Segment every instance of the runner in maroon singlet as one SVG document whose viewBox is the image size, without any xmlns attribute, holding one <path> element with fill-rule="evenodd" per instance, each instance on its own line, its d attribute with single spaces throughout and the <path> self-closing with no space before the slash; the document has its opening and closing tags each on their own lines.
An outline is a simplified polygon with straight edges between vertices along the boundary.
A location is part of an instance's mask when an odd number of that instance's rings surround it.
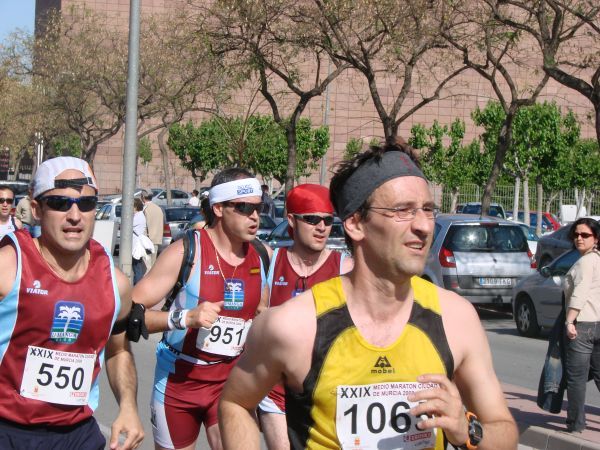
<svg viewBox="0 0 600 450">
<path fill-rule="evenodd" d="M 188 279 L 173 303 L 169 312 L 146 311 L 146 322 L 150 332 L 164 332 L 162 341 L 158 345 L 154 388 L 151 403 L 154 440 L 157 449 L 194 449 L 202 423 L 205 427 L 210 447 L 214 450 L 222 448 L 217 416 L 217 406 L 224 383 L 242 351 L 250 325 L 260 308 L 266 307 L 268 295 L 265 270 L 262 266 L 259 254 L 250 242 L 254 240 L 259 226 L 259 213 L 262 207 L 260 183 L 246 169 L 225 169 L 214 177 L 208 199 L 203 200 L 203 208 L 208 227 L 195 233 L 195 260 Z M 181 240 L 169 246 L 160 256 L 150 271 L 134 288 L 133 297 L 148 308 L 158 304 L 169 292 L 176 282 L 183 258 L 183 244 Z"/>
<path fill-rule="evenodd" d="M 289 232 L 295 241 L 290 248 L 277 248 L 273 255 L 268 278 L 270 289 L 269 307 L 277 306 L 310 288 L 316 284 L 352 270 L 352 259 L 347 255 L 326 248 L 326 243 L 332 229 L 333 217 L 333 207 L 329 199 L 329 191 L 326 187 L 314 184 L 302 184 L 294 188 L 288 193 L 286 204 Z M 272 450 L 284 450 L 289 447 L 285 415 L 285 397 L 283 385 L 278 384 L 260 404 L 258 410 L 262 428 L 268 448 Z"/>
</svg>

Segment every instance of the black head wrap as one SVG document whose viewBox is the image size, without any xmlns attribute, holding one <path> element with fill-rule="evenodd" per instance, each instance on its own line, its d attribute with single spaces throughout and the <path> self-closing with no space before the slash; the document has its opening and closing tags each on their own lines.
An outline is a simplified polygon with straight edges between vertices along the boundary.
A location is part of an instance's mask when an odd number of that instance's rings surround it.
<svg viewBox="0 0 600 450">
<path fill-rule="evenodd" d="M 356 212 L 372 193 L 376 189 L 384 183 L 392 179 L 405 176 L 413 176 L 425 179 L 425 177 L 415 163 L 406 153 L 398 151 L 388 151 L 383 154 L 381 158 L 372 158 L 368 160 L 355 171 L 347 180 L 342 188 L 338 199 L 336 203 L 336 213 L 343 220 Z"/>
</svg>

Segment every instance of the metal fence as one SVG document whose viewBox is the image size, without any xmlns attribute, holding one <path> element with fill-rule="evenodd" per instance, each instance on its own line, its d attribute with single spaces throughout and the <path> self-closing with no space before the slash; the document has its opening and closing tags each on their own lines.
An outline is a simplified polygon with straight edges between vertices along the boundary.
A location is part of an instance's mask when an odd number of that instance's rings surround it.
<svg viewBox="0 0 600 450">
<path fill-rule="evenodd" d="M 515 189 L 514 185 L 497 185 L 492 198 L 492 202 L 500 204 L 508 211 L 513 209 L 514 193 Z M 469 184 L 460 187 L 457 203 L 476 202 L 481 201 L 484 189 L 484 186 Z M 443 186 L 435 186 L 434 191 L 434 197 L 440 206 L 442 212 L 450 212 L 452 196 L 448 190 L 443 189 Z M 586 191 L 586 199 L 584 205 L 587 209 L 587 215 L 600 215 L 600 201 L 597 191 L 592 191 L 591 207 L 588 198 L 590 193 Z M 576 204 L 575 197 L 575 189 L 562 191 L 562 204 Z M 529 186 L 529 197 L 530 211 L 537 211 L 537 194 L 535 186 Z M 548 211 L 558 216 L 560 208 L 560 198 L 557 194 L 550 204 Z M 520 189 L 519 209 L 523 211 L 523 185 Z M 550 193 L 544 192 L 543 197 L 543 209 L 545 210 Z"/>
</svg>

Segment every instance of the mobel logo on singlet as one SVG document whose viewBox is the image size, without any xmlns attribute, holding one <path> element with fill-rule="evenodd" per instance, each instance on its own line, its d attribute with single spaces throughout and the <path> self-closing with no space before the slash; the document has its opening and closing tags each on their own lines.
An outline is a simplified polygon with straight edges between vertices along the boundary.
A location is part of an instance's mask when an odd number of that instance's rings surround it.
<svg viewBox="0 0 600 450">
<path fill-rule="evenodd" d="M 41 295 L 48 295 L 48 290 L 42 289 L 41 288 L 41 282 L 38 280 L 34 280 L 32 284 L 33 287 L 29 287 L 25 289 L 28 294 Z"/>
<path fill-rule="evenodd" d="M 51 334 L 51 339 L 56 342 L 70 344 L 74 343 L 78 338 L 81 331 L 84 319 L 84 305 L 78 302 L 64 301 L 58 301 L 55 306 Z"/>
<path fill-rule="evenodd" d="M 374 374 L 382 374 L 395 373 L 395 370 L 389 362 L 386 356 L 380 356 L 374 365 L 374 369 L 371 369 L 371 373 Z"/>
</svg>

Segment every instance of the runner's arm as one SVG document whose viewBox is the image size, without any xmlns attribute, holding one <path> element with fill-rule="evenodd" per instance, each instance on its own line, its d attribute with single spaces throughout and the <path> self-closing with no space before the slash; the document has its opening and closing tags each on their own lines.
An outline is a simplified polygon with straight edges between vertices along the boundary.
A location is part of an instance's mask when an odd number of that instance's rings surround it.
<svg viewBox="0 0 600 450">
<path fill-rule="evenodd" d="M 251 328 L 241 357 L 229 376 L 222 393 L 219 405 L 219 422 L 224 448 L 228 450 L 256 450 L 260 449 L 259 431 L 254 416 L 254 412 L 258 404 L 275 384 L 281 380 L 282 364 L 276 355 L 280 354 L 282 345 L 273 328 L 272 310 L 267 310 L 256 318 Z M 269 347 L 269 351 L 263 350 Z"/>
<path fill-rule="evenodd" d="M 0 302 L 11 291 L 15 282 L 17 274 L 17 256 L 16 251 L 13 245 L 7 243 L 5 246 L 0 248 L 0 265 L 2 269 L 0 272 Z M 7 242 L 10 238 L 6 238 Z"/>
<path fill-rule="evenodd" d="M 126 450 L 137 448 L 144 437 L 143 427 L 139 418 L 136 399 L 137 393 L 137 375 L 133 356 L 125 331 L 110 336 L 105 349 L 107 376 L 112 390 L 119 405 L 119 414 L 112 426 L 111 430 L 110 449 Z M 127 277 L 120 270 L 115 269 L 121 302 L 121 307 L 117 320 L 127 317 L 131 309 L 131 286 Z M 125 434 L 126 439 L 122 446 L 117 445 L 120 434 Z"/>
<path fill-rule="evenodd" d="M 494 371 L 489 345 L 485 333 L 474 308 L 468 301 L 458 295 L 439 289 L 440 297 L 446 297 L 446 305 L 452 305 L 443 310 L 445 331 L 455 360 L 454 383 L 443 374 L 424 374 L 416 379 L 420 382 L 426 383 L 431 382 L 438 383 L 441 387 L 415 394 L 410 400 L 423 402 L 411 410 L 414 415 L 425 413 L 434 417 L 421 422 L 421 428 L 441 427 L 451 444 L 461 445 L 466 442 L 468 435 L 468 426 L 463 407 L 477 416 L 483 427 L 483 438 L 478 446 L 478 450 L 515 450 L 518 442 L 518 433 L 516 425 L 509 411 L 499 382 Z"/>
</svg>

